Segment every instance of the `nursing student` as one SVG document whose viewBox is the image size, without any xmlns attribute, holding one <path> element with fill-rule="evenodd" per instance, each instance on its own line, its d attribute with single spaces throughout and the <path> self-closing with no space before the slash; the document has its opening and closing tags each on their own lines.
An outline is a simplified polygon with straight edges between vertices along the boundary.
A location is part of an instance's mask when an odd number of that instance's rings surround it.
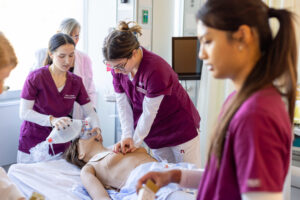
<svg viewBox="0 0 300 200">
<path fill-rule="evenodd" d="M 91 125 L 94 131 L 100 132 L 99 119 L 94 109 L 90 99 L 83 84 L 82 79 L 69 71 L 74 61 L 75 51 L 75 43 L 69 35 L 61 33 L 58 33 L 50 38 L 48 50 L 48 56 L 46 61 L 47 65 L 30 73 L 25 81 L 21 95 L 20 110 L 20 118 L 25 121 L 22 123 L 19 141 L 19 149 L 17 157 L 17 163 L 31 163 L 33 159 L 29 151 L 33 147 L 37 144 L 45 140 L 53 128 L 60 129 L 66 129 L 72 120 L 68 116 L 71 111 L 76 101 L 79 104 L 83 110 L 85 116 L 91 118 Z M 69 143 L 62 144 L 53 144 L 55 154 L 62 152 L 68 147 Z"/>
<path fill-rule="evenodd" d="M 179 183 L 183 186 L 198 188 L 197 200 L 283 200 L 282 192 L 285 179 L 289 168 L 292 136 L 292 125 L 294 113 L 297 76 L 297 55 L 295 35 L 292 17 L 292 13 L 286 10 L 269 8 L 260 0 L 208 0 L 197 13 L 198 25 L 198 37 L 200 41 L 200 50 L 199 55 L 216 79 L 231 79 L 236 89 L 226 100 L 219 116 L 218 123 L 212 137 L 207 163 L 204 172 L 198 171 L 183 171 L 177 170 L 162 172 L 151 172 L 140 179 L 137 189 L 148 179 L 152 179 L 160 187 L 172 182 Z M 273 37 L 269 24 L 269 18 L 276 18 L 280 25 L 277 33 Z"/>
<path fill-rule="evenodd" d="M 4 81 L 9 75 L 11 71 L 11 70 L 15 68 L 17 64 L 17 58 L 16 56 L 13 48 L 7 39 L 1 31 L 0 34 L 0 94 L 3 92 L 4 88 Z M 7 175 L 5 171 L 1 166 L 0 168 L 0 189 L 1 199 L 21 200 L 25 200 L 25 197 L 12 182 Z"/>
<path fill-rule="evenodd" d="M 112 68 L 113 83 L 116 94 L 116 100 L 121 124 L 122 134 L 121 141 L 114 146 L 115 151 L 120 151 L 123 153 L 131 152 L 142 145 L 143 141 L 150 147 L 155 158 L 159 161 L 165 160 L 172 163 L 183 162 L 189 162 L 200 166 L 200 143 L 198 134 L 200 117 L 196 109 L 188 95 L 179 82 L 176 74 L 168 63 L 159 56 L 140 46 L 136 34 L 141 34 L 141 27 L 136 24 L 122 21 L 119 25 L 117 30 L 112 31 L 105 40 L 103 48 L 104 62 L 108 67 Z"/>
<path fill-rule="evenodd" d="M 96 94 L 96 90 L 94 85 L 93 78 L 92 63 L 90 57 L 86 54 L 82 52 L 75 48 L 74 58 L 75 56 L 74 61 L 71 65 L 69 71 L 70 71 L 82 78 L 83 83 L 89 96 L 94 107 L 96 106 L 96 100 L 97 102 Z M 79 23 L 76 19 L 72 18 L 66 18 L 61 22 L 57 32 L 63 33 L 69 35 L 74 41 L 76 46 L 80 37 L 80 33 L 81 27 Z M 42 48 L 35 52 L 35 61 L 34 65 L 31 70 L 34 70 L 40 68 L 46 65 L 45 61 L 47 57 L 47 48 Z M 84 119 L 84 115 L 82 110 L 79 104 L 75 102 L 74 107 L 70 115 L 75 119 Z"/>
</svg>

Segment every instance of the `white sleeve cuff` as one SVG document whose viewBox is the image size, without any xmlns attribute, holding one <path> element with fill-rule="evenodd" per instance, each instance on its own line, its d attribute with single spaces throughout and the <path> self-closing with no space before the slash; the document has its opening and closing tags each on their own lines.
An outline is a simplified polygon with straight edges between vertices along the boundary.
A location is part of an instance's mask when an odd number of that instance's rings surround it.
<svg viewBox="0 0 300 200">
<path fill-rule="evenodd" d="M 181 170 L 181 179 L 179 185 L 182 187 L 188 188 L 192 188 L 197 189 L 199 185 L 203 172 L 204 174 L 204 169 L 201 169 L 197 170 Z"/>
<path fill-rule="evenodd" d="M 143 111 L 138 121 L 137 126 L 135 130 L 133 138 L 135 147 L 139 147 L 141 145 L 144 139 L 149 133 L 155 118 L 158 112 L 158 110 L 162 101 L 164 97 L 164 95 L 160 95 L 160 96 L 152 98 L 144 97 L 143 104 Z"/>
<path fill-rule="evenodd" d="M 42 126 L 51 126 L 49 115 L 42 114 L 37 112 L 33 110 L 34 100 L 28 100 L 21 98 L 20 102 L 20 106 L 19 115 L 20 119 L 32 122 L 38 124 Z"/>
<path fill-rule="evenodd" d="M 267 200 L 265 199 L 270 200 L 283 200 L 283 196 L 282 192 L 246 192 L 248 193 L 243 193 L 242 196 L 242 200 Z"/>
</svg>

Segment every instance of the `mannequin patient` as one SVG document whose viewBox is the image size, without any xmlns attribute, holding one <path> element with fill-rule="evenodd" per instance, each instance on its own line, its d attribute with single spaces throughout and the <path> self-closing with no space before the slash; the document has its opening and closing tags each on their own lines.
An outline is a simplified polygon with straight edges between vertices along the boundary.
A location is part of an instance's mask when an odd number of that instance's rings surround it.
<svg viewBox="0 0 300 200">
<path fill-rule="evenodd" d="M 152 162 L 156 162 L 156 160 L 149 155 L 144 148 L 137 148 L 134 152 L 128 153 L 124 155 L 121 153 L 116 153 L 111 150 L 104 147 L 102 143 L 103 142 L 101 134 L 97 134 L 87 139 L 82 139 L 78 138 L 72 142 L 68 149 L 64 152 L 64 158 L 69 162 L 76 165 L 81 168 L 81 179 L 84 186 L 88 192 L 90 196 L 94 199 L 111 199 L 105 189 L 114 189 L 118 190 L 122 188 L 126 182 L 131 172 L 138 166 L 142 164 Z"/>
</svg>

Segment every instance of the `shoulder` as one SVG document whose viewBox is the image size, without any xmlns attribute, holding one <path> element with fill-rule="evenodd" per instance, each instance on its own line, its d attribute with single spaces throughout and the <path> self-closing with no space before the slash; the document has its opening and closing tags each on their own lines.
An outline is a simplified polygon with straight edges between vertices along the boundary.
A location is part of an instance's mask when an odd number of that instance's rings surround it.
<svg viewBox="0 0 300 200">
<path fill-rule="evenodd" d="M 34 70 L 29 73 L 27 79 L 35 80 L 37 79 L 41 79 L 46 76 L 48 68 L 48 66 L 45 66 Z"/>
<path fill-rule="evenodd" d="M 143 53 L 142 65 L 154 65 L 150 67 L 152 68 L 150 69 L 157 70 L 167 70 L 171 69 L 171 67 L 163 58 L 156 54 L 142 47 Z M 165 66 L 166 68 L 161 68 Z"/>
<path fill-rule="evenodd" d="M 143 48 L 143 58 L 141 63 L 143 74 L 144 74 L 149 78 L 153 77 L 152 78 L 163 81 L 164 80 L 165 81 L 169 80 L 173 75 L 175 77 L 176 75 L 171 66 L 162 58 L 158 55 Z"/>
<path fill-rule="evenodd" d="M 75 59 L 78 58 L 86 60 L 90 60 L 90 57 L 85 53 L 81 51 L 77 50 L 75 50 Z"/>
<path fill-rule="evenodd" d="M 265 129 L 269 129 L 269 131 L 273 129 L 284 131 L 288 131 L 290 127 L 290 122 L 288 114 L 286 110 L 284 102 L 282 100 L 281 96 L 277 90 L 273 87 L 269 87 L 256 92 L 247 99 L 242 105 L 236 113 L 232 120 L 230 124 L 231 130 L 251 129 L 252 131 L 256 131 L 260 132 L 260 130 Z"/>
<path fill-rule="evenodd" d="M 81 175 L 88 173 L 96 174 L 95 173 L 95 169 L 93 165 L 88 163 L 86 165 L 85 164 L 81 170 Z"/>
</svg>

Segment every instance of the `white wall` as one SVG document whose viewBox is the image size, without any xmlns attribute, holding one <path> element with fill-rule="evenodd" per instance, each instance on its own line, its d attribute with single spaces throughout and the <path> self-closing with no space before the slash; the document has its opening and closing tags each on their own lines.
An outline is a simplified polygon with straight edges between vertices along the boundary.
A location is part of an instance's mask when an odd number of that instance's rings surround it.
<svg viewBox="0 0 300 200">
<path fill-rule="evenodd" d="M 6 101 L 1 101 L 0 104 L 0 120 L 1 118 L 0 127 L 0 166 L 11 164 L 16 162 L 17 153 L 18 147 L 18 142 L 20 131 L 21 120 L 20 120 L 18 115 L 19 107 L 19 100 L 10 100 Z"/>
<path fill-rule="evenodd" d="M 94 80 L 97 91 L 98 92 L 97 111 L 100 118 L 102 133 L 104 141 L 104 145 L 108 146 L 114 144 L 115 134 L 115 103 L 107 102 L 104 99 L 104 95 L 109 92 L 113 92 L 112 85 L 112 78 L 110 72 L 106 72 L 106 68 L 102 61 L 103 61 L 102 51 L 102 47 L 104 39 L 108 34 L 108 28 L 115 27 L 116 21 L 116 0 L 90 0 L 86 1 L 88 10 L 87 15 L 87 34 L 88 32 L 87 41 L 87 54 L 91 57 L 93 65 Z"/>
<path fill-rule="evenodd" d="M 172 38 L 174 30 L 174 17 L 175 0 L 153 0 L 153 22 L 152 51 L 157 54 L 164 58 L 171 66 L 172 62 L 171 48 L 172 44 Z"/>
</svg>

